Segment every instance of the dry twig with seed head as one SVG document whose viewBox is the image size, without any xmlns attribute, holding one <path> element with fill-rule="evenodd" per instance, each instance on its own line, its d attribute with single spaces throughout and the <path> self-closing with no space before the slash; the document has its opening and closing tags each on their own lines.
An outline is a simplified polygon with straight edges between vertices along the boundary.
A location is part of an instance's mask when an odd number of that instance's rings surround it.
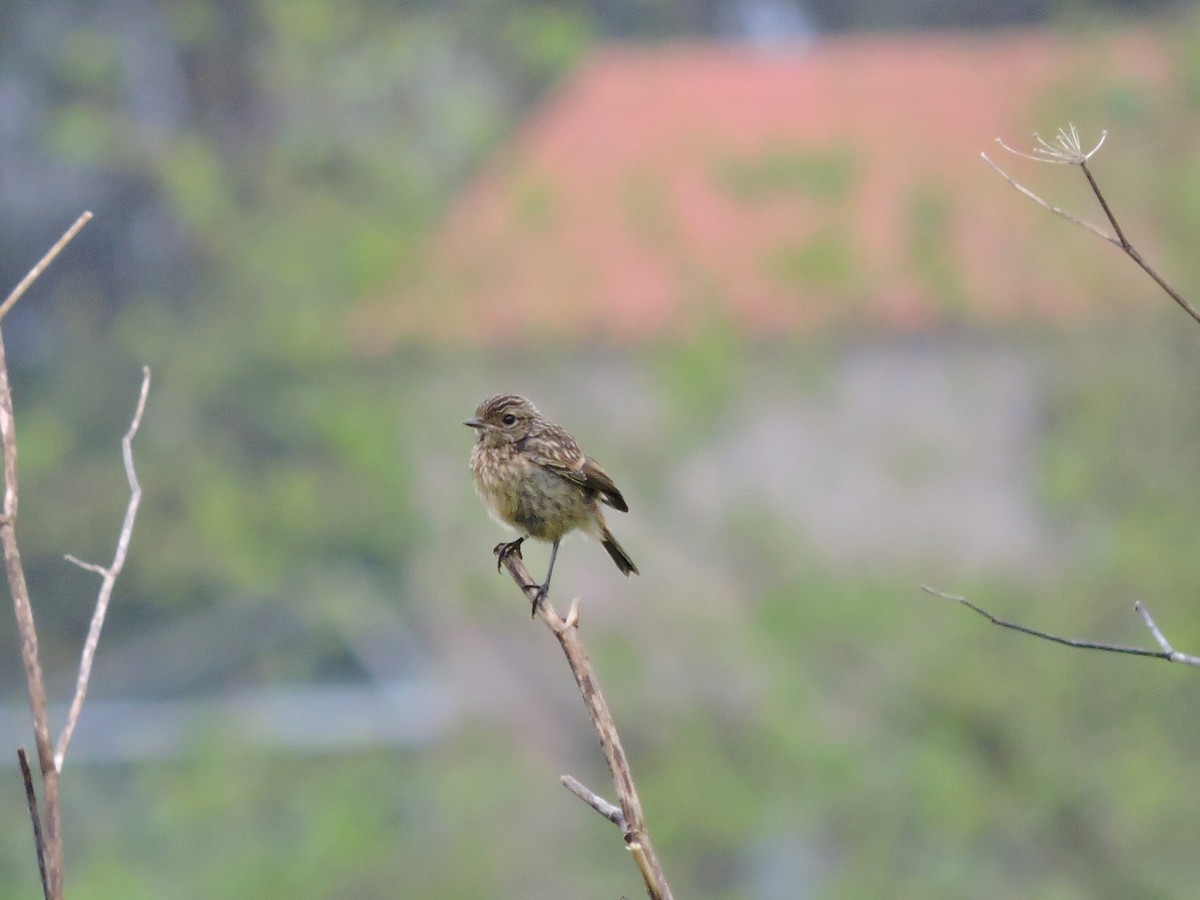
<svg viewBox="0 0 1200 900">
<path fill-rule="evenodd" d="M 1076 166 L 1080 168 L 1113 230 L 1112 234 L 1048 202 L 1027 187 L 1019 183 L 985 154 L 981 153 L 983 160 L 994 169 L 1015 189 L 1044 208 L 1087 230 L 1118 248 L 1133 261 L 1186 313 L 1200 324 L 1200 311 L 1172 286 L 1149 264 L 1126 236 L 1090 168 L 1088 163 L 1103 145 L 1107 137 L 1107 131 L 1102 132 L 1099 141 L 1089 150 L 1084 151 L 1078 131 L 1072 123 L 1059 130 L 1053 144 L 1034 133 L 1035 146 L 1030 154 L 1014 150 L 997 137 L 997 143 L 1007 151 L 1022 158 L 1045 163 Z"/>
<path fill-rule="evenodd" d="M 1089 231 L 1117 247 L 1131 259 L 1193 320 L 1200 323 L 1200 312 L 1156 271 L 1129 241 L 1089 167 L 1089 162 L 1105 143 L 1107 131 L 1102 132 L 1100 138 L 1092 148 L 1085 151 L 1077 128 L 1071 124 L 1059 130 L 1052 144 L 1034 133 L 1035 145 L 1031 153 L 1018 152 L 997 137 L 997 143 L 1013 155 L 1038 162 L 1078 166 L 1084 175 L 1114 232 L 1110 233 L 1050 203 L 1014 179 L 985 154 L 980 156 L 1015 189 L 1044 208 Z M 1172 647 L 1140 600 L 1133 607 L 1160 647 L 1159 651 L 1060 636 L 1000 618 L 965 598 L 922 585 L 928 593 L 953 601 L 975 612 L 996 626 L 1073 648 L 1147 657 L 1200 667 L 1200 657 L 1183 653 Z"/>
</svg>

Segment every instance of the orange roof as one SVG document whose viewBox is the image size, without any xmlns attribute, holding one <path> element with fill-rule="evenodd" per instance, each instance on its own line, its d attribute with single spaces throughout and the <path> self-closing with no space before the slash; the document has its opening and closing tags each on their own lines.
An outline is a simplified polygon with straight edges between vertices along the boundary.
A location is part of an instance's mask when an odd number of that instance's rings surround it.
<svg viewBox="0 0 1200 900">
<path fill-rule="evenodd" d="M 1090 304 L 1082 293 L 1112 281 L 1114 262 L 1099 284 L 1083 285 L 1061 262 L 1070 227 L 1057 219 L 1049 232 L 1038 222 L 1054 219 L 1015 194 L 978 157 L 985 150 L 1010 171 L 1059 195 L 1078 172 L 995 157 L 995 136 L 1025 148 L 1034 129 L 1050 134 L 1071 114 L 1069 105 L 1106 89 L 1150 90 L 1169 81 L 1170 67 L 1162 42 L 1145 31 L 1071 39 L 1045 32 L 836 37 L 789 50 L 710 44 L 602 48 L 589 56 L 464 191 L 435 235 L 422 273 L 403 289 L 365 306 L 358 320 L 364 346 L 379 349 L 409 336 L 509 343 L 546 336 L 618 340 L 685 331 L 718 315 L 752 332 L 792 331 L 830 322 L 864 322 L 907 328 L 970 316 L 986 320 L 1024 314 L 1067 318 Z M 1072 193 L 1078 209 L 1091 216 L 1083 194 Z M 1097 242 L 1085 248 L 1093 257 L 1107 252 Z"/>
</svg>

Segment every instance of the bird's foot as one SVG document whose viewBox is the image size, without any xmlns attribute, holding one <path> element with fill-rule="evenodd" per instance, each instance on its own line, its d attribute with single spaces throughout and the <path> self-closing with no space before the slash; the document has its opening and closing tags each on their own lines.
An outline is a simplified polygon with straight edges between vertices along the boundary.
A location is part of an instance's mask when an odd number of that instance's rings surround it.
<svg viewBox="0 0 1200 900">
<path fill-rule="evenodd" d="M 510 542 L 501 542 L 492 549 L 497 559 L 497 572 L 509 557 L 515 554 L 518 559 L 522 559 L 521 549 L 525 536 Z M 531 617 L 535 616 L 541 603 L 546 599 L 550 582 L 548 576 L 546 582 L 542 584 L 532 583 L 522 584 L 524 590 L 536 589 L 536 592 L 532 599 Z"/>
<path fill-rule="evenodd" d="M 510 542 L 502 542 L 498 544 L 492 549 L 497 559 L 497 571 L 499 572 L 502 564 L 509 556 L 515 553 L 519 560 L 522 556 L 520 548 L 525 538 L 522 537 Z"/>
<path fill-rule="evenodd" d="M 531 618 L 535 617 L 540 606 L 547 596 L 548 586 L 548 582 L 542 585 L 534 584 L 530 584 L 523 586 L 527 589 L 532 588 L 536 588 L 536 592 L 532 601 L 531 614 Z"/>
</svg>

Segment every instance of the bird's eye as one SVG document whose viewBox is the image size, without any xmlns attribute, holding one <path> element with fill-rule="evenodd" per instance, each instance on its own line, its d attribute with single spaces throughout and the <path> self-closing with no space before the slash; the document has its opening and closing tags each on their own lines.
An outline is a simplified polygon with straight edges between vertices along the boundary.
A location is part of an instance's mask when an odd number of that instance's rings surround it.
<svg viewBox="0 0 1200 900">
<path fill-rule="evenodd" d="M 510 413 L 503 416 L 502 422 L 506 425 L 510 426 L 516 423 L 516 416 Z"/>
</svg>

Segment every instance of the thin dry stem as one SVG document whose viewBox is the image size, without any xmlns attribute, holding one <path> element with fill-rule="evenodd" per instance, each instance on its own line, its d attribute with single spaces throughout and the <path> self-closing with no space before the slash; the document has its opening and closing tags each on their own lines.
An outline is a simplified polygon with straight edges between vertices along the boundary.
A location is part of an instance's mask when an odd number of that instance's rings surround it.
<svg viewBox="0 0 1200 900">
<path fill-rule="evenodd" d="M 1083 151 L 1078 132 L 1073 123 L 1068 130 L 1060 129 L 1056 138 L 1056 146 L 1052 146 L 1038 135 L 1034 135 L 1037 142 L 1033 154 L 1022 153 L 997 140 L 1004 149 L 1020 157 L 1040 162 L 1075 165 L 1080 168 L 1113 230 L 1109 233 L 1061 208 L 1051 204 L 1010 176 L 985 154 L 980 156 L 1015 189 L 1047 210 L 1087 230 L 1121 250 L 1137 265 L 1193 320 L 1200 323 L 1200 311 L 1163 278 L 1144 258 L 1126 236 L 1087 163 L 1104 143 L 1107 132 L 1102 133 L 1100 141 L 1089 151 Z"/>
<path fill-rule="evenodd" d="M 92 218 L 91 211 L 84 211 L 50 249 L 16 286 L 0 306 L 0 320 L 4 317 L 7 313 L 54 260 L 64 248 Z"/>
<path fill-rule="evenodd" d="M 612 804 L 585 786 L 571 775 L 563 775 L 560 782 L 570 791 L 604 817 L 623 831 L 627 830 L 623 812 L 620 807 Z"/>
<path fill-rule="evenodd" d="M 54 756 L 44 681 L 40 660 L 36 627 L 16 535 L 19 488 L 15 426 L 11 388 L 3 339 L 0 335 L 0 450 L 3 460 L 4 493 L 0 513 L 0 541 L 17 624 L 34 728 L 34 735 L 43 785 L 42 802 L 45 890 L 48 900 L 63 900 L 63 846 L 60 825 L 59 775 Z M 0 320 L 9 311 L 92 216 L 85 211 L 13 290 L 0 306 Z"/>
<path fill-rule="evenodd" d="M 654 850 L 644 820 L 641 804 L 626 756 L 612 716 L 579 635 L 578 601 L 573 602 L 571 611 L 566 619 L 562 619 L 547 598 L 536 607 L 537 614 L 559 641 L 591 717 L 612 777 L 624 823 L 623 833 L 626 845 L 633 854 L 651 900 L 671 900 L 672 894 Z M 524 595 L 532 603 L 538 589 L 518 552 L 506 554 L 501 560 Z"/>
<path fill-rule="evenodd" d="M 84 562 L 67 555 L 68 560 L 85 569 L 101 575 L 102 581 L 89 629 L 82 653 L 75 691 L 66 722 L 58 742 L 55 755 L 55 767 L 61 772 L 67 750 L 86 697 L 95 653 L 116 579 L 124 568 L 133 528 L 142 495 L 142 490 L 135 471 L 132 449 L 132 441 L 139 428 L 145 408 L 150 384 L 150 369 L 143 366 L 143 378 L 136 408 L 128 430 L 122 440 L 123 461 L 130 490 L 130 496 L 113 559 L 108 568 Z"/>
<path fill-rule="evenodd" d="M 15 519 L 18 503 L 16 450 L 11 399 L 3 341 L 0 337 L 0 444 L 2 448 L 5 485 L 0 537 L 19 636 L 33 723 L 39 766 L 43 781 L 44 859 L 47 889 L 46 895 L 49 900 L 62 900 L 62 845 L 59 825 L 58 773 L 54 764 L 45 688 L 39 653 L 36 627 L 15 532 Z"/>
<path fill-rule="evenodd" d="M 50 896 L 45 859 L 45 846 L 35 788 L 25 748 L 23 746 L 18 748 L 17 752 L 19 764 L 22 774 L 33 833 L 43 895 L 48 900 Z"/>
<path fill-rule="evenodd" d="M 627 848 L 631 853 L 647 887 L 648 894 L 652 900 L 659 900 L 670 895 L 661 891 L 656 886 L 660 884 L 665 888 L 665 880 L 662 879 L 657 860 L 648 845 L 639 840 L 630 838 L 627 833 L 626 838 Z"/>
<path fill-rule="evenodd" d="M 1120 241 L 1113 235 L 1060 207 L 1051 204 L 1030 189 L 1018 182 L 989 157 L 986 153 L 980 153 L 981 158 L 990 166 L 1016 190 L 1042 207 L 1074 224 L 1091 232 L 1102 239 L 1120 248 Z"/>
<path fill-rule="evenodd" d="M 1073 648 L 1153 658 L 1187 665 L 1200 666 L 1200 657 L 1188 655 L 1174 650 L 1164 637 L 1145 606 L 1140 601 L 1135 604 L 1135 609 L 1162 649 L 1158 651 L 1148 649 L 1066 637 L 1039 630 L 1017 623 L 1002 619 L 973 603 L 964 597 L 943 592 L 927 585 L 921 584 L 922 589 L 931 594 L 957 603 L 975 612 L 996 626 Z"/>
<path fill-rule="evenodd" d="M 1174 649 L 1151 616 L 1144 603 L 1138 600 L 1135 604 L 1135 610 L 1142 619 L 1145 625 L 1167 656 L 1169 661 L 1195 666 L 1200 666 L 1200 657 L 1182 653 Z"/>
<path fill-rule="evenodd" d="M 1031 155 L 1017 151 L 997 139 L 998 143 L 1012 154 L 1035 161 L 1078 166 L 1114 232 L 1110 233 L 1048 202 L 1010 176 L 985 154 L 981 157 L 1016 190 L 1047 210 L 1087 230 L 1120 249 L 1137 265 L 1193 320 L 1200 323 L 1200 311 L 1169 284 L 1141 255 L 1126 235 L 1087 163 L 1104 143 L 1107 132 L 1102 133 L 1100 140 L 1088 151 L 1083 150 L 1078 131 L 1072 123 L 1068 129 L 1060 129 L 1053 146 L 1035 134 L 1036 145 Z M 1139 601 L 1134 607 L 1161 649 L 1157 651 L 1060 636 L 1001 619 L 962 597 L 945 593 L 923 585 L 928 592 L 963 605 L 997 626 L 1074 648 L 1155 658 L 1187 665 L 1200 666 L 1200 657 L 1178 652 L 1168 642 L 1144 605 Z"/>
<path fill-rule="evenodd" d="M 34 830 L 44 894 L 47 900 L 62 900 L 64 879 L 59 782 L 60 769 L 85 698 L 96 647 L 116 578 L 124 566 L 141 493 L 132 459 L 132 440 L 140 424 L 148 395 L 150 372 L 143 368 L 143 382 L 134 416 L 122 443 L 124 462 L 131 495 L 112 564 L 106 568 L 67 557 L 87 570 L 101 574 L 102 582 L 82 656 L 76 691 L 56 753 L 53 746 L 35 622 L 16 535 L 19 489 L 15 420 L 4 342 L 0 335 L 0 453 L 2 457 L 4 484 L 3 502 L 0 506 L 0 543 L 13 602 L 31 708 L 39 766 L 43 782 L 41 815 L 23 748 L 19 751 Z M 93 215 L 85 211 L 0 304 L 1 320 Z"/>
</svg>

